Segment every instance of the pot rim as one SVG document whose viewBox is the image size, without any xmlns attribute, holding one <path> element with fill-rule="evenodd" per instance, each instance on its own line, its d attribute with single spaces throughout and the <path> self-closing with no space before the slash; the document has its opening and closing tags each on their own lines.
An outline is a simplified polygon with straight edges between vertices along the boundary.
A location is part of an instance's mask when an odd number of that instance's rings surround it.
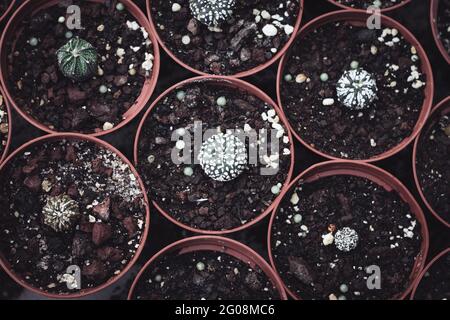
<svg viewBox="0 0 450 320">
<path fill-rule="evenodd" d="M 280 275 L 277 268 L 272 252 L 272 229 L 276 215 L 277 215 L 279 206 L 286 195 L 301 179 L 308 179 L 314 181 L 328 176 L 339 175 L 348 175 L 366 178 L 382 187 L 388 191 L 395 191 L 409 206 L 412 212 L 421 225 L 421 234 L 422 238 L 420 251 L 417 256 L 412 269 L 409 286 L 399 297 L 394 299 L 404 300 L 411 291 L 418 276 L 423 269 L 427 256 L 429 248 L 429 233 L 426 219 L 420 206 L 406 186 L 405 186 L 392 174 L 380 168 L 368 163 L 345 160 L 332 160 L 315 164 L 310 167 L 293 179 L 288 188 L 282 192 L 282 196 L 277 200 L 275 208 L 272 213 L 269 224 L 267 240 L 269 260 L 272 267 L 278 275 Z M 286 292 L 295 300 L 302 300 L 302 299 L 285 285 Z"/>
<path fill-rule="evenodd" d="M 141 120 L 136 133 L 134 144 L 134 164 L 138 168 L 138 156 L 139 142 L 142 130 L 148 117 L 153 110 L 167 95 L 176 90 L 192 83 L 210 82 L 215 83 L 220 83 L 243 90 L 258 98 L 273 108 L 277 113 L 285 127 L 289 138 L 290 144 L 291 159 L 288 173 L 283 185 L 282 191 L 287 187 L 292 178 L 295 162 L 295 154 L 293 137 L 288 125 L 287 120 L 277 105 L 269 96 L 256 86 L 237 78 L 222 76 L 211 76 L 199 76 L 184 80 L 172 86 L 166 90 L 155 99 Z M 167 219 L 174 224 L 183 229 L 196 233 L 211 235 L 223 235 L 245 230 L 255 225 L 269 215 L 272 210 L 275 206 L 276 199 L 280 196 L 281 192 L 266 209 L 254 219 L 240 226 L 226 230 L 207 230 L 195 228 L 182 223 L 174 218 L 155 201 L 152 202 L 156 209 Z"/>
<path fill-rule="evenodd" d="M 6 158 L 8 154 L 11 145 L 12 137 L 12 115 L 11 110 L 8 99 L 7 98 L 2 87 L 0 85 L 0 95 L 2 95 L 4 103 L 4 107 L 5 107 L 7 113 L 8 129 L 7 142 L 5 146 L 2 154 L 0 154 L 0 164 L 4 163 L 3 162 Z"/>
<path fill-rule="evenodd" d="M 420 284 L 424 276 L 433 265 L 441 258 L 447 254 L 449 254 L 450 252 L 450 247 L 446 248 L 448 249 L 445 249 L 435 256 L 427 265 L 423 270 L 419 276 L 416 280 L 410 299 L 410 300 L 414 300 L 415 295 Z"/>
<path fill-rule="evenodd" d="M 151 264 L 164 255 L 172 252 L 178 250 L 182 253 L 198 251 L 215 251 L 230 255 L 242 261 L 247 264 L 251 263 L 259 267 L 270 280 L 279 293 L 281 300 L 287 300 L 287 296 L 282 281 L 266 260 L 250 247 L 242 243 L 232 239 L 218 236 L 207 235 L 202 235 L 181 239 L 163 248 L 149 259 L 141 269 L 135 278 L 129 291 L 127 300 L 132 300 L 135 289 L 141 278 Z"/>
<path fill-rule="evenodd" d="M 421 138 L 423 135 L 423 131 L 421 131 L 414 142 L 412 160 L 413 175 L 414 177 L 416 188 L 423 202 L 436 219 L 446 226 L 448 228 L 450 228 L 450 222 L 445 220 L 433 207 L 426 197 L 423 191 L 418 174 L 417 161 L 417 155 L 419 151 Z M 445 114 L 450 114 L 450 95 L 438 103 L 432 111 L 429 118 L 427 124 L 429 121 L 433 121 L 435 115 L 440 113 Z M 447 110 L 441 110 L 445 108 Z"/>
<path fill-rule="evenodd" d="M 446 60 L 447 64 L 450 64 L 450 55 L 445 48 L 442 42 L 440 37 L 439 32 L 437 25 L 437 15 L 439 4 L 439 0 L 431 0 L 430 5 L 430 22 L 433 36 L 435 43 L 444 59 Z"/>
<path fill-rule="evenodd" d="M 16 0 L 10 0 L 10 4 L 9 5 L 5 11 L 0 17 L 0 23 L 2 23 L 8 16 L 14 7 L 15 5 Z"/>
<path fill-rule="evenodd" d="M 173 53 L 165 44 L 162 38 L 160 37 L 155 24 L 152 17 L 150 3 L 151 0 L 146 0 L 147 12 L 147 16 L 150 22 L 151 29 L 157 39 L 159 44 L 171 59 L 185 69 L 197 75 L 202 76 L 224 76 L 236 78 L 242 78 L 254 75 L 266 69 L 272 65 L 283 56 L 285 52 L 289 49 L 296 37 L 296 35 L 300 29 L 301 24 L 304 10 L 304 0 L 299 0 L 300 6 L 293 32 L 290 36 L 289 40 L 285 44 L 282 49 L 277 52 L 272 58 L 264 63 L 257 66 L 248 70 L 242 71 L 232 75 L 216 75 L 207 73 L 196 69 L 184 62 Z"/>
<path fill-rule="evenodd" d="M 301 144 L 314 153 L 328 160 L 345 160 L 370 163 L 380 161 L 386 159 L 395 155 L 406 148 L 410 144 L 411 144 L 424 125 L 430 113 L 433 101 L 434 89 L 434 82 L 432 68 L 430 62 L 426 53 L 422 46 L 410 31 L 399 22 L 385 15 L 381 15 L 383 25 L 396 28 L 404 37 L 406 41 L 415 47 L 421 60 L 422 64 L 421 71 L 427 78 L 426 86 L 423 91 L 425 97 L 422 104 L 420 113 L 413 130 L 410 136 L 406 137 L 398 144 L 382 153 L 367 159 L 349 159 L 336 157 L 328 154 L 312 146 L 304 140 L 294 129 L 288 118 L 288 125 L 293 134 Z M 296 40 L 318 27 L 330 23 L 338 21 L 365 21 L 368 14 L 355 10 L 340 10 L 326 13 L 312 20 L 304 26 L 296 36 Z M 281 92 L 281 85 L 283 81 L 283 73 L 290 49 L 281 58 L 278 68 L 277 79 L 277 101 L 283 113 L 285 112 L 282 101 Z"/>
<path fill-rule="evenodd" d="M 112 152 L 118 156 L 130 169 L 138 182 L 143 195 L 145 210 L 145 226 L 139 243 L 139 247 L 133 257 L 121 271 L 119 274 L 114 276 L 99 286 L 82 290 L 76 293 L 70 294 L 57 294 L 44 291 L 31 285 L 10 268 L 10 263 L 4 257 L 0 251 L 0 267 L 18 284 L 22 287 L 30 291 L 42 296 L 53 299 L 75 299 L 88 296 L 101 291 L 115 283 L 120 279 L 135 265 L 143 250 L 149 233 L 150 221 L 150 208 L 145 187 L 138 173 L 131 162 L 117 149 L 108 143 L 95 137 L 87 135 L 75 133 L 60 133 L 46 135 L 36 138 L 24 144 L 14 151 L 0 166 L 0 172 L 17 156 L 32 146 L 39 143 L 44 143 L 48 141 L 71 140 L 87 141 Z"/>
<path fill-rule="evenodd" d="M 383 13 L 387 13 L 400 8 L 410 3 L 412 1 L 410 0 L 402 0 L 401 2 L 392 6 L 386 8 L 380 9 L 380 12 Z M 330 3 L 340 8 L 341 9 L 357 11 L 362 12 L 367 12 L 367 10 L 363 9 L 355 8 L 339 3 L 336 1 L 332 0 L 328 0 Z"/>
<path fill-rule="evenodd" d="M 145 80 L 140 94 L 128 111 L 122 115 L 122 120 L 115 126 L 111 129 L 90 133 L 78 133 L 98 137 L 103 136 L 114 132 L 124 127 L 128 124 L 144 109 L 151 97 L 156 87 L 160 69 L 160 53 L 158 43 L 156 38 L 145 15 L 132 0 L 121 0 L 128 11 L 138 22 L 142 26 L 146 29 L 152 42 L 154 59 L 151 77 Z M 59 132 L 51 129 L 47 126 L 43 124 L 25 111 L 15 102 L 9 88 L 6 74 L 7 64 L 7 54 L 6 50 L 1 50 L 0 59 L 0 83 L 4 88 L 5 93 L 13 108 L 30 124 L 44 132 L 50 134 L 67 133 L 63 131 Z M 35 1 L 37 0 L 26 0 L 13 14 L 9 20 L 4 30 L 0 40 L 0 48 L 6 48 L 8 34 L 16 31 L 16 25 L 23 15 L 27 15 L 29 10 L 39 10 L 44 7 L 52 6 L 57 3 L 57 0 L 51 0 L 47 2 L 44 0 Z M 91 2 L 103 3 L 108 0 L 87 0 Z"/>
</svg>

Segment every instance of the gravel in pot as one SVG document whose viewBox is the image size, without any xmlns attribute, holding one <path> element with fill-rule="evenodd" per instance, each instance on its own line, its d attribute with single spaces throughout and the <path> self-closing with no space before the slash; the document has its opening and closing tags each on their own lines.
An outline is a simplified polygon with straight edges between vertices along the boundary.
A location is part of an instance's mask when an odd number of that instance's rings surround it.
<svg viewBox="0 0 450 320">
<path fill-rule="evenodd" d="M 88 1 L 76 1 L 71 3 L 80 7 L 81 29 L 70 29 L 74 18 L 67 13 L 67 6 L 62 4 L 29 2 L 21 7 L 6 31 L 7 36 L 2 49 L 5 53 L 3 69 L 5 85 L 11 95 L 11 99 L 22 114 L 31 122 L 45 131 L 54 132 L 78 132 L 92 134 L 102 134 L 123 125 L 138 113 L 150 96 L 156 77 L 159 63 L 152 38 L 148 30 L 148 25 L 141 24 L 145 17 L 139 9 L 130 1 L 112 1 L 110 5 Z"/>
<path fill-rule="evenodd" d="M 450 281 L 448 273 L 450 266 L 450 249 L 446 249 L 435 257 L 428 265 L 423 272 L 411 297 L 415 300 L 450 300 Z"/>
<path fill-rule="evenodd" d="M 341 7 L 347 8 L 367 10 L 369 8 L 378 8 L 384 11 L 389 11 L 401 7 L 406 4 L 412 0 L 328 0 L 331 2 Z"/>
<path fill-rule="evenodd" d="M 450 192 L 450 98 L 448 98 L 438 105 L 422 131 L 415 145 L 413 165 L 418 188 L 422 194 L 424 200 L 436 217 L 449 227 L 450 225 L 450 202 L 449 198 Z"/>
<path fill-rule="evenodd" d="M 154 0 L 147 3 L 150 16 L 161 43 L 172 57 L 184 66 L 197 73 L 223 75 L 235 75 L 242 76 L 252 74 L 266 67 L 277 59 L 288 46 L 299 27 L 302 13 L 303 0 L 224 0 L 215 1 L 207 0 Z"/>
<path fill-rule="evenodd" d="M 9 120 L 9 114 L 8 109 L 6 105 L 6 101 L 4 96 L 3 95 L 2 91 L 0 91 L 0 162 L 2 161 L 7 151 L 8 143 L 10 135 Z"/>
<path fill-rule="evenodd" d="M 0 175 L 0 208 L 0 221 L 2 228 L 0 235 L 0 256 L 2 265 L 14 279 L 27 288 L 50 297 L 77 297 L 97 291 L 114 282 L 133 265 L 139 255 L 148 232 L 148 207 L 145 194 L 138 176 L 123 156 L 103 142 L 72 135 L 56 135 L 37 139 L 18 150 L 2 165 Z"/>
<path fill-rule="evenodd" d="M 278 84 L 279 103 L 283 108 L 293 129 L 300 140 L 309 148 L 325 157 L 372 161 L 387 157 L 402 149 L 411 142 L 421 127 L 431 108 L 433 87 L 431 68 L 423 50 L 410 42 L 417 43 L 409 32 L 391 19 L 383 17 L 383 28 L 371 30 L 366 27 L 365 22 L 367 17 L 364 13 L 339 11 L 319 17 L 304 28 L 280 64 Z"/>
<path fill-rule="evenodd" d="M 192 231 L 212 233 L 229 232 L 244 228 L 260 220 L 267 214 L 292 173 L 293 147 L 291 143 L 290 134 L 284 125 L 284 118 L 274 103 L 262 91 L 242 81 L 222 78 L 201 77 L 185 81 L 171 88 L 161 95 L 152 106 L 144 118 L 138 131 L 135 148 L 135 159 L 138 169 L 148 189 L 149 196 L 161 212 L 173 222 Z M 258 152 L 256 161 L 250 161 L 254 151 Z M 277 149 L 273 149 L 270 145 L 272 141 L 277 143 Z M 255 132 L 254 138 L 248 138 Z"/>
<path fill-rule="evenodd" d="M 423 268 L 422 261 L 426 256 L 428 236 L 426 223 L 420 208 L 409 193 L 409 204 L 395 190 L 393 186 L 379 184 L 384 174 L 373 166 L 368 169 L 353 167 L 347 168 L 352 165 L 329 162 L 321 165 L 317 165 L 295 180 L 275 210 L 269 231 L 269 245 L 271 252 L 271 260 L 293 297 L 303 299 L 340 300 L 396 299 L 405 297 L 411 289 L 414 280 Z M 364 170 L 372 170 L 370 176 Z M 407 189 L 401 186 L 407 194 Z"/>
<path fill-rule="evenodd" d="M 282 286 L 277 277 L 263 259 L 251 249 L 235 241 L 217 237 L 195 237 L 182 240 L 163 249 L 144 266 L 133 284 L 129 294 L 129 299 L 142 300 L 272 300 L 286 298 Z"/>
</svg>

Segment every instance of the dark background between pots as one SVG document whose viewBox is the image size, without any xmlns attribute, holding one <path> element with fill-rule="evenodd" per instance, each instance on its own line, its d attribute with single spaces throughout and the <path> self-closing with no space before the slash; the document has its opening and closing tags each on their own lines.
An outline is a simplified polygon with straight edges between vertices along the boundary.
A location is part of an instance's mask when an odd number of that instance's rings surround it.
<svg viewBox="0 0 450 320">
<path fill-rule="evenodd" d="M 404 8 L 395 11 L 389 15 L 404 24 L 417 37 L 424 47 L 430 59 L 434 73 L 435 87 L 434 106 L 450 93 L 450 68 L 440 54 L 434 42 L 429 21 L 429 0 L 414 0 Z M 132 282 L 136 274 L 145 262 L 154 254 L 167 245 L 181 238 L 194 235 L 175 226 L 159 214 L 153 207 L 151 213 L 150 232 L 144 251 L 135 267 L 116 284 L 97 294 L 88 297 L 88 299 L 125 299 Z M 412 173 L 412 144 L 407 149 L 391 158 L 375 164 L 392 173 L 402 181 L 414 195 L 424 210 L 427 220 L 431 237 L 428 261 L 439 252 L 450 245 L 449 230 L 435 219 L 422 202 L 416 189 Z M 161 71 L 157 86 L 151 100 L 152 101 L 161 93 L 174 84 L 184 79 L 195 76 L 174 62 L 161 50 Z M 267 259 L 266 239 L 269 219 L 267 218 L 252 228 L 229 236 L 250 246 Z M 144 110 L 140 115 L 124 128 L 103 138 L 108 142 L 120 149 L 131 161 L 133 158 L 133 143 L 138 124 L 142 118 Z M 10 152 L 31 139 L 39 136 L 44 133 L 30 125 L 13 111 L 13 138 Z M 276 101 L 276 74 L 278 62 L 271 67 L 256 75 L 245 79 L 261 88 Z M 9 299 L 42 299 L 42 297 L 21 288 L 10 280 L 2 270 L 0 270 L 0 293 L 4 292 Z M 297 142 L 295 145 L 297 162 L 295 166 L 294 177 L 313 164 L 327 160 L 312 153 Z M 324 13 L 338 9 L 324 0 L 305 0 L 305 7 L 302 26 L 308 21 Z M 135 0 L 141 7 L 145 12 L 145 0 Z M 4 24 L 0 29 L 3 33 Z"/>
</svg>

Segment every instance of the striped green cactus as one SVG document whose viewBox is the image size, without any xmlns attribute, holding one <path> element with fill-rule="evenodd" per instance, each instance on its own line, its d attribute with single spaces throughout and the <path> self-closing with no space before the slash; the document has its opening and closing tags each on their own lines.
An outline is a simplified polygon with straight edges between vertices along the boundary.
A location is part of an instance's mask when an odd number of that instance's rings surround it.
<svg viewBox="0 0 450 320">
<path fill-rule="evenodd" d="M 97 51 L 90 43 L 80 38 L 77 37 L 72 39 L 56 51 L 59 68 L 63 75 L 75 81 L 81 81 L 88 78 L 97 72 Z"/>
</svg>

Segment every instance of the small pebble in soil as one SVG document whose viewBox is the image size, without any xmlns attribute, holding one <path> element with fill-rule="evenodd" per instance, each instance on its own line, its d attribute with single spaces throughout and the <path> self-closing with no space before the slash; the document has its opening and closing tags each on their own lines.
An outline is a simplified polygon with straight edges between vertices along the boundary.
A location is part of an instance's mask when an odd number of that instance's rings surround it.
<svg viewBox="0 0 450 320">
<path fill-rule="evenodd" d="M 107 93 L 108 91 L 108 87 L 104 85 L 101 85 L 99 88 L 99 92 L 103 94 Z"/>
<path fill-rule="evenodd" d="M 302 215 L 300 214 L 295 214 L 293 218 L 294 222 L 294 223 L 298 224 L 302 222 Z"/>
<path fill-rule="evenodd" d="M 184 100 L 186 95 L 185 91 L 178 91 L 176 95 L 176 96 L 179 101 L 183 101 Z"/>
<path fill-rule="evenodd" d="M 65 21 L 65 17 L 64 16 L 60 16 L 58 19 L 59 24 L 60 23 L 64 23 Z"/>
<path fill-rule="evenodd" d="M 120 2 L 118 4 L 117 2 L 116 9 L 119 11 L 123 11 L 125 8 L 124 4 Z"/>
<path fill-rule="evenodd" d="M 154 280 L 159 283 L 160 282 L 162 281 L 162 276 L 160 275 L 156 275 Z"/>
<path fill-rule="evenodd" d="M 329 80 L 329 77 L 327 73 L 322 73 L 320 76 L 320 80 L 323 82 L 325 82 Z"/>
<path fill-rule="evenodd" d="M 293 79 L 292 75 L 291 74 L 287 74 L 284 76 L 284 80 L 287 82 L 291 82 Z"/>
<path fill-rule="evenodd" d="M 341 284 L 339 289 L 341 289 L 339 290 L 343 293 L 347 293 L 348 291 L 348 286 L 345 284 Z"/>
<path fill-rule="evenodd" d="M 185 167 L 183 171 L 184 175 L 188 176 L 192 176 L 193 174 L 193 169 L 190 167 Z"/>
<path fill-rule="evenodd" d="M 181 42 L 185 45 L 189 45 L 191 41 L 191 39 L 188 35 L 184 35 L 181 40 L 183 41 Z"/>
<path fill-rule="evenodd" d="M 355 61 L 352 61 L 350 65 L 351 69 L 358 69 L 359 66 L 359 62 L 354 60 Z"/>
<path fill-rule="evenodd" d="M 279 185 L 278 184 L 271 187 L 271 192 L 275 195 L 279 194 L 281 189 Z"/>
<path fill-rule="evenodd" d="M 278 31 L 278 29 L 272 24 L 268 24 L 264 26 L 262 32 L 263 30 L 264 35 L 266 35 L 268 37 L 273 37 L 277 35 Z"/>
<path fill-rule="evenodd" d="M 173 3 L 172 8 L 172 12 L 179 12 L 181 9 L 181 5 L 178 3 Z"/>
<path fill-rule="evenodd" d="M 73 33 L 71 31 L 67 31 L 65 34 L 65 36 L 68 40 L 69 39 L 73 37 Z"/>
<path fill-rule="evenodd" d="M 205 264 L 202 262 L 198 262 L 196 265 L 196 269 L 199 271 L 204 271 L 205 269 Z"/>
<path fill-rule="evenodd" d="M 222 96 L 218 98 L 217 101 L 217 105 L 221 107 L 224 107 L 227 103 L 227 101 L 225 97 Z"/>
<path fill-rule="evenodd" d="M 32 46 L 37 46 L 39 41 L 38 40 L 37 38 L 33 37 L 29 39 L 29 44 Z"/>
</svg>

